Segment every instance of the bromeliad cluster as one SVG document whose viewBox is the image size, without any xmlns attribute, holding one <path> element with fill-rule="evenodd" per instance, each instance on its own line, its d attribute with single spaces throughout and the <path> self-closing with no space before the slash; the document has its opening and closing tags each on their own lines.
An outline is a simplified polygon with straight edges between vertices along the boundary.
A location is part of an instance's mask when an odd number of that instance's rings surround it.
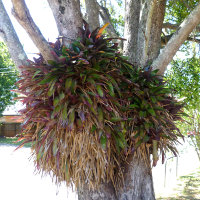
<svg viewBox="0 0 200 200">
<path fill-rule="evenodd" d="M 112 181 L 114 184 L 120 180 L 123 172 L 121 167 L 128 156 L 134 152 L 142 155 L 152 153 L 155 166 L 158 156 L 158 151 L 165 157 L 165 151 L 169 149 L 176 154 L 176 149 L 174 145 L 177 141 L 179 134 L 174 121 L 180 119 L 179 113 L 182 106 L 174 98 L 170 97 L 170 90 L 166 88 L 161 78 L 156 75 L 156 71 L 148 70 L 137 68 L 127 61 L 118 51 L 117 44 L 112 42 L 112 38 L 106 38 L 101 34 L 105 27 L 96 30 L 91 33 L 86 24 L 82 32 L 82 38 L 75 41 L 68 47 L 63 46 L 59 41 L 52 45 L 53 53 L 58 60 L 45 63 L 41 56 L 34 62 L 30 61 L 28 66 L 22 66 L 22 72 L 21 79 L 18 83 L 19 91 L 25 95 L 22 100 L 26 107 L 22 112 L 25 118 L 23 126 L 22 145 L 28 142 L 32 142 L 32 148 L 37 168 L 44 172 L 48 173 L 52 172 L 58 182 L 65 181 L 69 184 L 73 182 L 78 187 L 82 187 L 86 182 L 92 188 L 98 188 L 99 183 Z"/>
</svg>

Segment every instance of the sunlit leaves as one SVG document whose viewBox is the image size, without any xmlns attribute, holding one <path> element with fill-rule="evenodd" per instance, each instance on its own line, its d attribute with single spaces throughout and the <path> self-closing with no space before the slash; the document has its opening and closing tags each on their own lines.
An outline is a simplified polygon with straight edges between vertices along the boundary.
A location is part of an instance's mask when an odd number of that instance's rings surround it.
<svg viewBox="0 0 200 200">
<path fill-rule="evenodd" d="M 17 96 L 11 91 L 11 90 L 15 88 L 15 82 L 17 81 L 18 77 L 18 73 L 12 61 L 11 60 L 10 56 L 6 47 L 4 44 L 5 43 L 0 42 L 0 116 L 2 113 L 8 105 L 10 105 L 14 103 L 13 98 Z"/>
</svg>

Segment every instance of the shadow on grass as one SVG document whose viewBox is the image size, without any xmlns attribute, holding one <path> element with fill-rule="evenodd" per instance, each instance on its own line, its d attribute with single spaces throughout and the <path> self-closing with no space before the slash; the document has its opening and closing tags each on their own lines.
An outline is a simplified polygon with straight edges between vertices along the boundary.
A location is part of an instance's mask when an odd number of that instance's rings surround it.
<svg viewBox="0 0 200 200">
<path fill-rule="evenodd" d="M 185 176 L 181 176 L 179 179 L 179 183 L 175 189 L 174 190 L 174 195 L 171 197 L 167 197 L 163 198 L 161 197 L 156 199 L 159 200 L 200 200 L 200 169 L 196 172 Z"/>
</svg>

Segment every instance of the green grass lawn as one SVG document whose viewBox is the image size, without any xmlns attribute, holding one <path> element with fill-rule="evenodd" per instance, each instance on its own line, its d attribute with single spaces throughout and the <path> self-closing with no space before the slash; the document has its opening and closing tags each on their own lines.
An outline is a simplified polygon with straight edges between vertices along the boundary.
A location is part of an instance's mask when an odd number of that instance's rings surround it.
<svg viewBox="0 0 200 200">
<path fill-rule="evenodd" d="M 182 176 L 180 177 L 176 188 L 174 188 L 174 194 L 168 197 L 163 198 L 161 197 L 157 198 L 157 200 L 200 200 L 200 169 L 195 172 L 188 175 Z"/>
<path fill-rule="evenodd" d="M 16 144 L 16 142 L 18 138 L 16 137 L 0 137 L 0 145 L 5 145 L 16 146 L 16 147 L 20 145 L 22 142 L 17 142 Z M 31 143 L 27 143 L 29 144 L 25 144 L 24 147 L 31 147 Z"/>
</svg>

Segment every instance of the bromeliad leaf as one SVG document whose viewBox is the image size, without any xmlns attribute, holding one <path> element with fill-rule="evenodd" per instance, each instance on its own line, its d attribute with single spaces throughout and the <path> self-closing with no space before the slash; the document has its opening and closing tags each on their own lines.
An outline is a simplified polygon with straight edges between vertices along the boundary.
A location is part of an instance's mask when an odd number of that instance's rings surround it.
<svg viewBox="0 0 200 200">
<path fill-rule="evenodd" d="M 67 91 L 71 86 L 72 84 L 72 78 L 68 78 L 67 80 L 66 78 L 65 87 Z"/>
<path fill-rule="evenodd" d="M 96 86 L 97 90 L 97 91 L 100 97 L 103 97 L 104 95 L 104 93 L 101 86 L 99 85 Z"/>
<path fill-rule="evenodd" d="M 102 135 L 100 139 L 100 143 L 101 143 L 103 149 L 105 150 L 107 145 L 107 137 L 104 135 Z"/>
</svg>

